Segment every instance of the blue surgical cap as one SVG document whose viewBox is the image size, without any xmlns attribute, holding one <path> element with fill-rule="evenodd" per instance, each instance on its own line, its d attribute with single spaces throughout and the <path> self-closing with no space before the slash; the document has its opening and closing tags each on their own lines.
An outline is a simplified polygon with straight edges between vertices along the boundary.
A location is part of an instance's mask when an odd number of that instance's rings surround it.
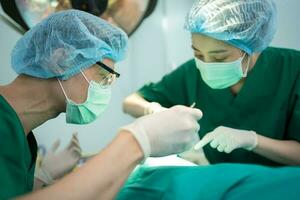
<svg viewBox="0 0 300 200">
<path fill-rule="evenodd" d="M 192 7 L 186 18 L 185 29 L 189 30 L 192 33 L 198 33 L 223 41 L 244 51 L 252 55 L 255 52 L 260 52 L 266 48 L 271 42 L 276 32 L 276 8 L 274 2 L 271 0 L 197 0 Z"/>
<path fill-rule="evenodd" d="M 95 16 L 85 12 L 77 10 L 70 10 L 55 13 L 42 21 L 27 32 L 17 43 L 12 52 L 11 61 L 13 69 L 19 74 L 24 74 L 40 78 L 51 78 L 56 77 L 64 81 L 77 74 L 82 70 L 91 66 L 97 62 L 107 58 L 117 62 L 123 59 L 125 53 L 127 48 L 128 38 L 126 34 L 122 30 Z"/>
</svg>

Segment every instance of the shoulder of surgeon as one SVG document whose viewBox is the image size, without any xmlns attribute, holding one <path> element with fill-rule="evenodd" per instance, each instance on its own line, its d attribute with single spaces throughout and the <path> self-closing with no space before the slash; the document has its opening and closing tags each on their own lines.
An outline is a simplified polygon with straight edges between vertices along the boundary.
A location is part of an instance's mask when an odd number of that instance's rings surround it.
<svg viewBox="0 0 300 200">
<path fill-rule="evenodd" d="M 294 71 L 297 75 L 298 74 L 300 73 L 300 51 L 295 49 L 282 48 L 278 47 L 269 47 L 262 52 L 262 53 L 264 57 L 274 61 L 277 65 L 284 66 L 290 68 L 290 70 L 296 70 Z"/>
<path fill-rule="evenodd" d="M 197 66 L 196 68 L 195 58 L 192 58 L 190 59 L 178 66 L 179 67 L 175 70 L 177 71 L 181 71 L 187 73 L 192 73 L 198 71 Z"/>
</svg>

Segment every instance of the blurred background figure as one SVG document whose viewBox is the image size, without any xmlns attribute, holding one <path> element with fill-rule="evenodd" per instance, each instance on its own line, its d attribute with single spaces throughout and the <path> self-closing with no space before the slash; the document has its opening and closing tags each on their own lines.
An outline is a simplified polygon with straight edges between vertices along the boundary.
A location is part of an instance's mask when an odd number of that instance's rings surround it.
<svg viewBox="0 0 300 200">
<path fill-rule="evenodd" d="M 157 0 L 16 0 L 12 1 L 8 0 L 0 0 L 1 3 L 4 10 L 20 27 L 15 29 L 22 33 L 26 31 L 51 14 L 59 11 L 71 9 L 76 9 L 84 11 L 100 17 L 121 28 L 129 35 L 130 35 L 139 27 L 143 20 L 152 13 L 157 3 Z M 9 25 L 16 27 L 13 23 Z"/>
</svg>

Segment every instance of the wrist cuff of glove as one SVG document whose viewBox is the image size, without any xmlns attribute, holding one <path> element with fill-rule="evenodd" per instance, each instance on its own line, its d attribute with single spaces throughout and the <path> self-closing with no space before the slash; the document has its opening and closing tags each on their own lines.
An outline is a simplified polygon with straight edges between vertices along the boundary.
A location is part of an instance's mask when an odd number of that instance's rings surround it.
<svg viewBox="0 0 300 200">
<path fill-rule="evenodd" d="M 44 169 L 42 168 L 44 167 L 38 167 L 40 168 L 36 169 L 35 173 L 35 177 L 43 182 L 44 184 L 49 185 L 50 185 L 54 183 L 54 181 L 50 174 Z"/>
<path fill-rule="evenodd" d="M 258 143 L 257 139 L 257 135 L 256 132 L 252 131 L 248 132 L 253 135 L 253 138 L 254 140 L 252 145 L 246 148 L 246 150 L 251 151 L 256 148 L 256 147 Z"/>
<path fill-rule="evenodd" d="M 144 129 L 135 123 L 131 123 L 133 124 L 130 124 L 121 128 L 120 129 L 120 130 L 124 130 L 129 132 L 135 137 L 141 148 L 144 154 L 144 159 L 145 159 L 150 156 L 151 149 L 150 146 L 149 140 L 147 135 Z"/>
</svg>

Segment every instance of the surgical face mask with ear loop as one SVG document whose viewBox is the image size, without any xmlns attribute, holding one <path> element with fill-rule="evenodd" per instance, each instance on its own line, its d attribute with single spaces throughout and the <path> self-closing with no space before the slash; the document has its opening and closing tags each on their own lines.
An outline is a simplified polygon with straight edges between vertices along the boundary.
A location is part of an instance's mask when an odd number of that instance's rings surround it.
<svg viewBox="0 0 300 200">
<path fill-rule="evenodd" d="M 69 99 L 60 81 L 61 80 L 58 80 L 64 94 L 66 98 L 67 105 L 66 106 L 66 121 L 67 123 L 76 124 L 87 124 L 92 122 L 100 116 L 104 111 L 107 107 L 110 101 L 111 95 L 111 87 L 104 87 L 100 84 L 94 81 L 89 81 L 82 71 L 81 73 L 85 79 L 89 84 L 86 101 L 84 103 L 78 104 Z"/>
<path fill-rule="evenodd" d="M 250 59 L 248 58 L 247 68 L 246 66 L 245 72 L 243 72 L 242 62 L 246 54 L 246 52 L 243 56 L 235 61 L 231 62 L 215 63 L 207 63 L 197 58 L 195 58 L 196 66 L 199 70 L 202 78 L 205 83 L 209 86 L 214 89 L 223 89 L 231 86 L 235 84 L 241 80 L 242 78 L 247 76 L 247 75 Z"/>
</svg>

